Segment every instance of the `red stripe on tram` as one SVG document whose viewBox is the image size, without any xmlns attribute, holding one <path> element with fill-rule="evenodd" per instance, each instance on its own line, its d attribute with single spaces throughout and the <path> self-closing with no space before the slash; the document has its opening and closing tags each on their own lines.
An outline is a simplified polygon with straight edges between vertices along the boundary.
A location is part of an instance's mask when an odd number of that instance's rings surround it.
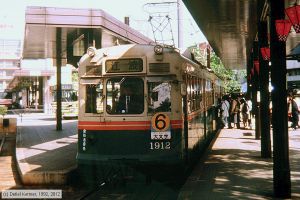
<svg viewBox="0 0 300 200">
<path fill-rule="evenodd" d="M 84 121 L 79 121 L 78 124 L 78 129 L 83 130 L 81 129 L 92 130 L 150 130 L 150 121 L 124 121 L 104 122 Z M 182 120 L 171 120 L 171 128 L 174 129 L 182 128 Z"/>
</svg>

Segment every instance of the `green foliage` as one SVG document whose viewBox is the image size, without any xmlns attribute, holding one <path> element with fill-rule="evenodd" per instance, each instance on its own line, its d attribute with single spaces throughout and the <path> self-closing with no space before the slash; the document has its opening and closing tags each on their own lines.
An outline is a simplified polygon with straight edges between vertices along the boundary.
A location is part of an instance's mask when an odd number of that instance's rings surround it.
<svg viewBox="0 0 300 200">
<path fill-rule="evenodd" d="M 78 76 L 78 72 L 72 72 L 72 82 L 77 82 L 78 84 L 78 78 L 79 80 Z"/>
<path fill-rule="evenodd" d="M 227 93 L 240 92 L 241 87 L 241 83 L 245 77 L 246 75 L 246 71 L 244 70 L 236 70 L 226 69 L 223 64 L 221 60 L 215 53 L 216 52 L 211 52 L 211 55 L 210 60 L 211 58 L 210 66 L 214 73 L 223 80 L 225 88 L 225 92 Z M 196 45 L 194 46 L 189 47 L 189 50 L 194 54 L 195 58 L 195 59 L 201 63 L 206 65 L 206 60 L 205 56 L 202 55 L 199 49 Z"/>
<path fill-rule="evenodd" d="M 193 53 L 195 59 L 203 65 L 207 65 L 206 64 L 207 59 L 206 59 L 205 55 L 202 55 L 198 47 L 196 46 L 198 45 L 193 45 L 195 46 L 188 47 L 188 50 L 192 53 Z"/>
<path fill-rule="evenodd" d="M 78 72 L 77 71 L 73 71 L 72 74 L 72 81 L 73 89 L 76 91 L 78 91 L 78 79 L 79 81 Z"/>
<path fill-rule="evenodd" d="M 30 78 L 24 77 L 20 78 L 20 79 L 18 83 L 14 88 L 13 91 L 19 91 L 23 89 L 28 88 L 33 84 L 33 82 Z"/>
<path fill-rule="evenodd" d="M 5 106 L 0 106 L 0 115 L 2 115 L 4 117 L 7 113 L 7 107 Z"/>
</svg>

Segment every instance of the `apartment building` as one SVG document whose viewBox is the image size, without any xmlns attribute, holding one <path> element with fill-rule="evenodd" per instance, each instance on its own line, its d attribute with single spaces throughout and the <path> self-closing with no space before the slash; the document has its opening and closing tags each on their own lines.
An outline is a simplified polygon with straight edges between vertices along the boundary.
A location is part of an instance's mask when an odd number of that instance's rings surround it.
<svg viewBox="0 0 300 200">
<path fill-rule="evenodd" d="M 10 99 L 12 98 L 8 92 L 8 87 L 10 83 L 13 79 L 15 70 L 19 69 L 20 68 L 21 48 L 21 40 L 7 39 L 1 39 L 0 37 L 0 99 L 8 98 Z"/>
</svg>

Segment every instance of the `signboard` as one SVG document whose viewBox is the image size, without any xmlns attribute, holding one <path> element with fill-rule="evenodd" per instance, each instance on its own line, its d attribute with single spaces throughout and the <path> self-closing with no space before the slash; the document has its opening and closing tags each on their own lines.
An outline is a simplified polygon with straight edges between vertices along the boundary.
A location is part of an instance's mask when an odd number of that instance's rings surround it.
<svg viewBox="0 0 300 200">
<path fill-rule="evenodd" d="M 72 90 L 73 89 L 73 85 L 71 84 L 62 84 L 61 87 L 62 90 Z M 53 86 L 51 86 L 51 90 L 57 90 L 57 86 L 55 85 Z"/>
<path fill-rule="evenodd" d="M 154 140 L 167 140 L 171 139 L 170 123 L 170 119 L 169 118 L 166 114 L 162 113 L 157 113 L 152 117 L 151 122 L 151 139 Z"/>
<path fill-rule="evenodd" d="M 130 58 L 126 59 L 122 59 L 106 60 L 105 63 L 105 67 L 106 73 L 114 73 L 133 72 L 142 72 L 143 70 L 143 60 L 140 58 Z"/>
</svg>

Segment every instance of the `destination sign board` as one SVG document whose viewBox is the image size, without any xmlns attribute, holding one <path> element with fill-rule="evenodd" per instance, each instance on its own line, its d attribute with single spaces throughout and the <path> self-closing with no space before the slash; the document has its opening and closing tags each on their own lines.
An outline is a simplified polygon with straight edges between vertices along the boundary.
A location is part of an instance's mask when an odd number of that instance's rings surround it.
<svg viewBox="0 0 300 200">
<path fill-rule="evenodd" d="M 130 58 L 126 59 L 122 59 L 106 60 L 105 63 L 105 67 L 106 73 L 115 73 L 134 72 L 142 72 L 143 70 L 143 60 L 140 58 Z"/>
</svg>

